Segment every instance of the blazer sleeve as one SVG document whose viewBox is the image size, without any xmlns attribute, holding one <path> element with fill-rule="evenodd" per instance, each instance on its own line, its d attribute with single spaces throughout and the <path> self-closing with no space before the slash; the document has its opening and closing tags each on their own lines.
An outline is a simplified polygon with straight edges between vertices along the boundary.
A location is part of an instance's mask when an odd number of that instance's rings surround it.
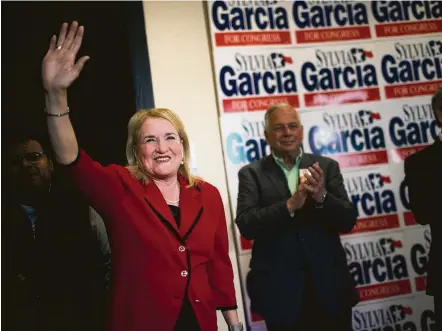
<svg viewBox="0 0 442 331">
<path fill-rule="evenodd" d="M 106 167 L 95 161 L 83 150 L 79 148 L 79 153 L 76 160 L 66 166 L 69 174 L 73 179 L 75 186 L 80 190 L 87 200 L 91 207 L 95 209 L 100 215 L 108 215 L 110 207 L 120 203 L 124 193 L 124 189 L 117 172 L 115 165 L 106 166 Z"/>
<path fill-rule="evenodd" d="M 408 187 L 410 208 L 417 222 L 422 225 L 432 224 L 437 218 L 433 215 L 439 215 L 440 211 L 440 202 L 438 201 L 440 197 L 434 194 L 434 190 L 428 190 L 428 182 L 419 178 L 419 172 L 414 168 L 410 158 L 406 158 L 404 162 L 405 181 Z"/>
<path fill-rule="evenodd" d="M 235 221 L 242 236 L 249 240 L 254 240 L 262 234 L 266 234 L 268 230 L 283 226 L 293 221 L 294 216 L 296 219 L 296 211 L 293 218 L 290 214 L 286 204 L 286 200 L 281 201 L 265 207 L 260 207 L 260 200 L 258 180 L 250 168 L 244 167 L 239 171 L 238 176 L 239 182 L 236 219 Z"/>
<path fill-rule="evenodd" d="M 338 163 L 334 160 L 330 160 L 330 164 L 327 171 L 327 180 L 326 184 L 327 196 L 321 208 L 316 208 L 319 217 L 323 224 L 328 228 L 339 233 L 347 233 L 352 230 L 356 223 L 358 214 L 356 209 L 349 199 L 343 182 L 343 178 Z"/>
<path fill-rule="evenodd" d="M 226 221 L 224 209 L 221 198 L 218 192 L 219 206 L 219 214 L 217 219 L 218 223 L 215 235 L 214 248 L 214 253 L 211 260 L 208 263 L 208 269 L 209 283 L 213 292 L 214 303 L 218 310 L 233 310 L 237 308 L 236 296 L 234 286 L 234 276 L 231 261 L 229 255 L 229 245 Z"/>
</svg>

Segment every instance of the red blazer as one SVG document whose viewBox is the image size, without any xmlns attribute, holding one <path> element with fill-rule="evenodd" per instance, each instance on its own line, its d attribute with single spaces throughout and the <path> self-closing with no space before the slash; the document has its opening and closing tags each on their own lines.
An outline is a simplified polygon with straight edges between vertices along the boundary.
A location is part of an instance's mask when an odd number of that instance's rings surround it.
<svg viewBox="0 0 442 331">
<path fill-rule="evenodd" d="M 217 331 L 216 308 L 237 307 L 233 280 L 233 272 L 228 252 L 228 237 L 223 204 L 218 190 L 207 182 L 188 188 L 186 180 L 180 176 L 181 189 L 180 196 L 180 228 L 178 228 L 171 212 L 155 183 L 151 182 L 146 186 L 134 179 L 123 166 L 111 165 L 104 167 L 90 158 L 85 151 L 80 150 L 79 156 L 68 168 L 77 185 L 92 206 L 105 218 L 112 250 L 113 292 L 110 331 L 144 331 L 148 330 L 161 331 L 173 331 L 181 308 L 183 297 L 187 287 L 189 300 L 194 310 L 202 331 Z"/>
</svg>

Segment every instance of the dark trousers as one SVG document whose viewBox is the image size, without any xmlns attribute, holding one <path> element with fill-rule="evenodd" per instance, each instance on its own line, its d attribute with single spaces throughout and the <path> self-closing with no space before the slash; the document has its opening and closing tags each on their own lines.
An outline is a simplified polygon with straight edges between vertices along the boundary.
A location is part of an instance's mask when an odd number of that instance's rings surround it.
<svg viewBox="0 0 442 331">
<path fill-rule="evenodd" d="M 438 331 L 442 330 L 442 315 L 441 317 L 442 311 L 442 296 L 439 294 L 435 295 L 434 296 L 434 304 L 435 320 L 436 326 L 435 330 Z"/>
<path fill-rule="evenodd" d="M 191 305 L 189 301 L 187 296 L 183 299 L 183 303 L 178 319 L 174 328 L 174 331 L 201 331 L 198 321 Z"/>
<path fill-rule="evenodd" d="M 352 312 L 350 308 L 340 316 L 330 316 L 322 307 L 314 292 L 313 285 L 311 282 L 311 277 L 308 272 L 307 274 L 303 297 L 303 304 L 296 323 L 292 324 L 276 324 L 266 323 L 267 331 L 348 331 L 352 331 Z"/>
</svg>

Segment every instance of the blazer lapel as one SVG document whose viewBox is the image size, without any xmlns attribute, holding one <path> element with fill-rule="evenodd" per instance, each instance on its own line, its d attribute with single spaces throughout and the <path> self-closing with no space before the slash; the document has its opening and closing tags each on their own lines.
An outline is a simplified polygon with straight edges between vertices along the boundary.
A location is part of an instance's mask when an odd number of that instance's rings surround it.
<svg viewBox="0 0 442 331">
<path fill-rule="evenodd" d="M 276 162 L 270 154 L 264 162 L 266 170 L 265 172 L 268 177 L 279 193 L 284 197 L 290 197 L 290 192 L 286 178 L 282 170 L 276 163 Z"/>
<path fill-rule="evenodd" d="M 199 188 L 194 186 L 195 187 L 186 187 L 189 183 L 181 176 L 179 176 L 179 180 L 181 185 L 180 196 L 180 227 L 179 232 L 181 237 L 186 240 L 189 235 L 198 222 L 203 210 L 201 202 Z"/>
<path fill-rule="evenodd" d="M 313 161 L 310 154 L 303 153 L 300 164 L 299 169 L 305 169 L 312 166 L 314 162 Z"/>
<path fill-rule="evenodd" d="M 157 215 L 159 219 L 169 227 L 173 228 L 178 235 L 179 231 L 176 223 L 171 211 L 170 210 L 158 187 L 153 181 L 150 181 L 148 185 L 145 188 L 145 199 L 147 202 Z"/>
</svg>

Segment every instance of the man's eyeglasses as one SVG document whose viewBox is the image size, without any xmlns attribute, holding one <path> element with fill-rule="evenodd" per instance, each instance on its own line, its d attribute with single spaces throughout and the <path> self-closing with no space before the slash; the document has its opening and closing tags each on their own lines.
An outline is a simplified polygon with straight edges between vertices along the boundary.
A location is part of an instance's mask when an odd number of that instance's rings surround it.
<svg viewBox="0 0 442 331">
<path fill-rule="evenodd" d="M 14 166 L 21 165 L 23 160 L 24 160 L 30 163 L 34 163 L 40 161 L 42 158 L 44 154 L 44 152 L 30 152 L 32 153 L 28 153 L 23 156 L 16 156 L 12 158 L 12 163 Z"/>
</svg>

